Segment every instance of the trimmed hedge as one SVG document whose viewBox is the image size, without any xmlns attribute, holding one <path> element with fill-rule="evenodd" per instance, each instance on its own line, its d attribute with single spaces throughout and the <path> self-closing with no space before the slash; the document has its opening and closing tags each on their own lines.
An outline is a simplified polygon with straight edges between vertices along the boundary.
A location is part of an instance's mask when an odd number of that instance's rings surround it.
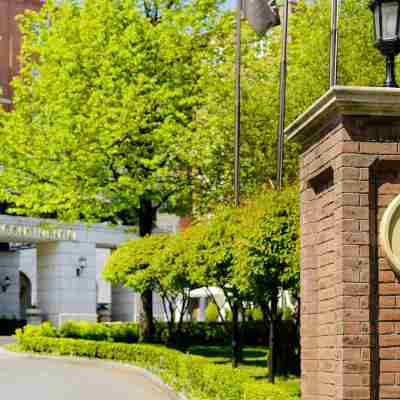
<svg viewBox="0 0 400 400">
<path fill-rule="evenodd" d="M 139 335 L 139 325 L 135 323 L 96 323 L 71 321 L 65 323 L 58 329 L 48 323 L 44 323 L 39 326 L 26 326 L 23 331 L 27 335 L 49 337 L 72 338 L 81 339 L 128 343 L 137 343 Z M 192 322 L 184 322 L 182 328 L 181 343 L 183 347 L 188 347 L 199 344 L 226 345 L 230 343 L 231 339 L 231 325 L 222 323 Z M 244 345 L 252 345 L 265 344 L 265 339 L 268 335 L 262 322 L 250 321 L 242 325 Z M 166 323 L 156 321 L 155 326 L 156 327 L 155 338 L 155 343 L 166 343 L 168 336 L 168 329 Z"/>
<path fill-rule="evenodd" d="M 22 335 L 26 336 L 39 337 L 68 338 L 101 341 L 129 343 L 135 343 L 138 341 L 139 333 L 139 325 L 132 323 L 95 323 L 83 321 L 70 321 L 62 324 L 61 328 L 57 328 L 48 321 L 36 326 L 28 325 L 17 332 L 18 336 Z"/>
<path fill-rule="evenodd" d="M 18 343 L 22 351 L 41 353 L 95 358 L 113 360 L 131 363 L 147 369 L 157 375 L 178 392 L 183 393 L 191 400 L 299 400 L 298 390 L 289 391 L 278 385 L 272 385 L 265 382 L 257 382 L 242 371 L 233 369 L 229 366 L 215 365 L 204 357 L 187 355 L 174 350 L 155 345 L 151 345 L 116 343 L 59 338 L 32 336 L 25 335 L 19 330 L 18 335 Z"/>
</svg>

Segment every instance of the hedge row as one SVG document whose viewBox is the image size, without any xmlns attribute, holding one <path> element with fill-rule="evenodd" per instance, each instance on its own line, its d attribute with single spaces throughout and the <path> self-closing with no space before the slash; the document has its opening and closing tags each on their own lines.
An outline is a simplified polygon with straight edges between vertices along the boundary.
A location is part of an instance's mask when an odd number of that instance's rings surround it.
<svg viewBox="0 0 400 400">
<path fill-rule="evenodd" d="M 174 350 L 155 345 L 130 344 L 43 337 L 27 336 L 19 332 L 18 341 L 21 350 L 29 352 L 86 357 L 120 361 L 134 364 L 147 369 L 157 375 L 178 392 L 183 393 L 189 400 L 296 400 L 300 397 L 296 390 L 290 391 L 278 385 L 272 385 L 265 382 L 257 382 L 246 374 L 239 370 L 235 370 L 228 366 L 216 365 L 203 357 L 187 355 Z"/>
<path fill-rule="evenodd" d="M 29 336 L 37 336 L 67 338 L 107 341 L 111 342 L 134 343 L 138 342 L 139 332 L 139 328 L 138 324 L 132 323 L 100 323 L 78 322 L 71 321 L 65 323 L 58 329 L 46 322 L 40 326 L 28 326 L 24 328 L 24 333 Z M 229 344 L 231 335 L 231 328 L 230 324 L 202 322 L 187 322 L 183 324 L 181 341 L 183 346 L 188 346 L 199 344 L 209 344 L 218 345 Z M 261 322 L 246 322 L 243 326 L 243 337 L 246 345 L 265 344 L 265 339 L 267 335 L 265 328 Z M 155 343 L 167 343 L 168 339 L 168 331 L 166 323 L 156 322 Z"/>
</svg>

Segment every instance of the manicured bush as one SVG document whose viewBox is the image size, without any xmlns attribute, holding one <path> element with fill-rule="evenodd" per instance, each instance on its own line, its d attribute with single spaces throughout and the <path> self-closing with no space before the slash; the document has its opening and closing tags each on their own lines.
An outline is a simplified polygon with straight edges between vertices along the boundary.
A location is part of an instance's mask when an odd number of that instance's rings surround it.
<svg viewBox="0 0 400 400">
<path fill-rule="evenodd" d="M 19 330 L 18 343 L 22 351 L 51 354 L 77 356 L 121 361 L 131 363 L 147 369 L 156 374 L 177 391 L 185 394 L 189 400 L 299 400 L 299 394 L 297 389 L 290 390 L 278 385 L 274 385 L 264 382 L 257 382 L 243 371 L 223 365 L 216 365 L 202 357 L 189 355 L 170 349 L 155 345 L 129 344 L 59 338 L 42 337 L 27 335 Z"/>
<path fill-rule="evenodd" d="M 300 398 L 300 395 L 298 387 L 294 388 L 291 390 L 278 384 L 273 385 L 267 384 L 261 384 L 258 382 L 246 382 L 243 386 L 243 399 L 246 400 L 296 400 Z"/>
<path fill-rule="evenodd" d="M 218 307 L 213 303 L 209 303 L 206 308 L 205 313 L 205 318 L 207 322 L 217 322 L 219 317 Z"/>
<path fill-rule="evenodd" d="M 65 323 L 58 329 L 49 322 L 46 322 L 38 326 L 26 326 L 17 332 L 18 335 L 31 336 L 51 337 L 80 339 L 100 341 L 131 343 L 136 343 L 138 340 L 138 333 L 139 329 L 137 324 L 131 323 L 93 323 L 82 321 L 70 321 Z"/>
<path fill-rule="evenodd" d="M 135 323 L 95 323 L 70 321 L 72 322 L 65 322 L 61 327 L 57 329 L 51 323 L 46 322 L 39 326 L 27 326 L 23 328 L 24 335 L 31 336 L 54 337 L 93 340 L 127 343 L 137 343 L 139 334 L 139 325 Z M 231 324 L 227 323 L 212 322 L 185 322 L 182 326 L 182 335 L 181 344 L 183 348 L 195 345 L 226 345 L 230 343 L 231 329 Z M 266 344 L 267 332 L 261 321 L 248 321 L 242 325 L 244 345 L 251 345 Z M 156 322 L 155 343 L 165 344 L 168 331 L 166 323 L 162 322 Z"/>
</svg>

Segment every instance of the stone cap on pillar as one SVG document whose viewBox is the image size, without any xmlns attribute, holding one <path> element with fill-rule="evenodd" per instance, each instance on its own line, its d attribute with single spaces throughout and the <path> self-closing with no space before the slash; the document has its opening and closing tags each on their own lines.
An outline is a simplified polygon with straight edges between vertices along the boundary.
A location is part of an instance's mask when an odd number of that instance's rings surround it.
<svg viewBox="0 0 400 400">
<path fill-rule="evenodd" d="M 316 141 L 317 137 L 320 137 L 326 127 L 332 128 L 332 123 L 337 123 L 347 116 L 359 116 L 376 118 L 389 117 L 400 117 L 400 88 L 366 87 L 344 86 L 334 86 L 313 104 L 291 124 L 285 131 L 288 140 L 291 140 L 305 146 Z"/>
</svg>

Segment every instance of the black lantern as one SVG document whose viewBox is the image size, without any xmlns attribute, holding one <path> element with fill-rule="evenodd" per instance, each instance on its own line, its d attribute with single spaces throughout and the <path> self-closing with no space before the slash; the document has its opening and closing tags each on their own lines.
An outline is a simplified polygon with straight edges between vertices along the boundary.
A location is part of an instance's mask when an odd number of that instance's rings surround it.
<svg viewBox="0 0 400 400">
<path fill-rule="evenodd" d="M 395 57 L 400 51 L 400 0 L 374 0 L 370 2 L 370 8 L 374 15 L 375 45 L 386 58 L 386 80 L 384 86 L 387 87 L 398 87 L 396 82 L 395 73 Z"/>
<path fill-rule="evenodd" d="M 7 276 L 5 276 L 5 277 L 0 284 L 1 288 L 3 292 L 6 292 L 9 287 L 10 285 L 11 287 L 11 279 Z"/>
<path fill-rule="evenodd" d="M 85 257 L 81 256 L 78 260 L 78 267 L 76 269 L 76 273 L 77 277 L 79 277 L 84 269 L 87 268 L 87 259 Z"/>
</svg>

